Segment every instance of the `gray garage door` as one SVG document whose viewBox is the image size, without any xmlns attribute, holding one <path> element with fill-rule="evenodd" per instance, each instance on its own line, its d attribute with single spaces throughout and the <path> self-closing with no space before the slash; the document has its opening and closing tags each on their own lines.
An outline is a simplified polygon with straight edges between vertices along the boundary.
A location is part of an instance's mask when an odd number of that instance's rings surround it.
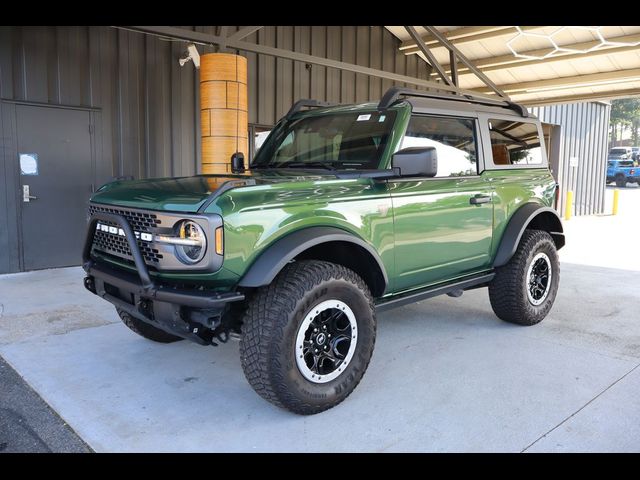
<svg viewBox="0 0 640 480">
<path fill-rule="evenodd" d="M 86 206 L 92 187 L 92 165 L 90 123 L 89 111 L 22 105 L 16 105 L 16 116 L 18 157 L 21 186 L 21 201 L 22 249 L 24 270 L 28 270 L 76 265 L 80 264 L 86 218 Z M 25 197 L 25 187 L 32 198 Z"/>
</svg>

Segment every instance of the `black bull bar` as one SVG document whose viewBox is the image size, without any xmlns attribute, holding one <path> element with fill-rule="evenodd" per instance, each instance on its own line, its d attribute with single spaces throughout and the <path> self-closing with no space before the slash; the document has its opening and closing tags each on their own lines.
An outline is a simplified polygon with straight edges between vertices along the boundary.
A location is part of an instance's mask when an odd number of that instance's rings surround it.
<svg viewBox="0 0 640 480">
<path fill-rule="evenodd" d="M 167 332 L 202 343 L 209 343 L 194 331 L 193 324 L 199 324 L 211 329 L 217 325 L 211 323 L 212 318 L 220 318 L 229 303 L 244 300 L 244 294 L 238 292 L 220 293 L 191 289 L 182 289 L 154 282 L 150 274 L 139 247 L 134 233 L 128 221 L 122 215 L 104 212 L 94 212 L 89 222 L 83 252 L 83 268 L 87 274 L 84 283 L 87 289 L 135 317 Z M 138 275 L 97 262 L 90 257 L 98 221 L 116 224 L 123 230 Z M 204 311 L 205 315 L 194 310 L 188 315 L 189 319 L 185 319 L 182 307 Z M 116 287 L 121 294 L 117 296 L 107 291 L 106 284 Z M 132 296 L 126 294 L 132 294 L 137 301 L 133 304 L 123 299 Z M 153 301 L 153 314 L 148 308 L 148 300 Z"/>
</svg>

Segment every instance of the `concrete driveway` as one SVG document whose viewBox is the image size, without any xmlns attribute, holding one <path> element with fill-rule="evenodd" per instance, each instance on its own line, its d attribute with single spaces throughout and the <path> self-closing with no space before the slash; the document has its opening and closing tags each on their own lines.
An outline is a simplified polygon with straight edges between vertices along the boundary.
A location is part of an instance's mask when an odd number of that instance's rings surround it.
<svg viewBox="0 0 640 480">
<path fill-rule="evenodd" d="M 573 218 L 566 226 L 570 244 L 562 253 L 562 278 L 556 304 L 543 324 L 526 328 L 503 323 L 491 312 L 486 289 L 467 292 L 459 299 L 440 297 L 379 315 L 377 346 L 371 364 L 359 387 L 342 405 L 313 417 L 300 417 L 275 408 L 257 396 L 243 378 L 236 342 L 214 348 L 183 342 L 167 345 L 155 344 L 137 336 L 121 325 L 110 305 L 83 291 L 80 268 L 34 272 L 0 277 L 0 354 L 94 450 L 113 452 L 146 451 L 366 452 L 399 451 L 439 452 L 640 451 L 640 264 L 624 263 L 626 253 L 637 252 L 640 188 L 625 189 L 619 217 Z"/>
</svg>

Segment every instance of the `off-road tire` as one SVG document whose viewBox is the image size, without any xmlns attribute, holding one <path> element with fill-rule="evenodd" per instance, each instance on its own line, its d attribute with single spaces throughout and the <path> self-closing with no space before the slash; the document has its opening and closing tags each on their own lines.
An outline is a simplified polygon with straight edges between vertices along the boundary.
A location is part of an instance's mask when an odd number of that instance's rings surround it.
<svg viewBox="0 0 640 480">
<path fill-rule="evenodd" d="M 525 326 L 535 325 L 544 319 L 552 307 L 557 293 L 559 282 L 560 267 L 556 247 L 552 237 L 546 231 L 526 229 L 523 234 L 516 252 L 507 264 L 496 269 L 496 276 L 489 285 L 489 298 L 494 313 L 501 319 L 508 322 Z M 552 269 L 551 282 L 546 298 L 541 304 L 536 306 L 530 302 L 527 293 L 528 284 L 527 271 L 533 259 L 540 252 L 545 253 L 550 260 Z"/>
<path fill-rule="evenodd" d="M 617 187 L 623 188 L 626 187 L 626 183 L 627 183 L 626 177 L 625 177 L 621 175 L 617 175 L 615 178 L 615 182 Z"/>
<path fill-rule="evenodd" d="M 343 401 L 358 385 L 369 363 L 375 343 L 376 327 L 375 309 L 369 289 L 363 280 L 353 271 L 343 266 L 323 261 L 307 260 L 288 264 L 279 274 L 270 285 L 258 289 L 250 301 L 243 321 L 240 348 L 242 368 L 249 383 L 260 396 L 277 406 L 298 414 L 308 415 L 318 413 L 333 407 Z M 303 376 L 296 362 L 296 336 L 303 321 L 317 305 L 329 299 L 343 302 L 354 312 L 358 334 L 353 356 L 340 375 L 326 383 L 314 383 Z"/>
<path fill-rule="evenodd" d="M 130 315 L 126 312 L 117 308 L 116 309 L 118 314 L 123 322 L 130 330 L 143 337 L 150 340 L 161 343 L 170 343 L 182 340 L 182 338 L 168 333 L 160 329 L 146 323 Z"/>
</svg>

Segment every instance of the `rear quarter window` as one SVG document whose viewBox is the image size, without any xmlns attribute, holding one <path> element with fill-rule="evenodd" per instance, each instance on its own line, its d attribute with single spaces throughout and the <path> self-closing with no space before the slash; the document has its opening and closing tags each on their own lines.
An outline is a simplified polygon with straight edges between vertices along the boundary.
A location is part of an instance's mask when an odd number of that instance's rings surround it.
<svg viewBox="0 0 640 480">
<path fill-rule="evenodd" d="M 494 165 L 499 166 L 539 166 L 543 164 L 543 153 L 539 134 L 537 124 L 530 122 L 524 122 L 509 120 L 489 119 L 489 128 L 493 161 Z"/>
</svg>

